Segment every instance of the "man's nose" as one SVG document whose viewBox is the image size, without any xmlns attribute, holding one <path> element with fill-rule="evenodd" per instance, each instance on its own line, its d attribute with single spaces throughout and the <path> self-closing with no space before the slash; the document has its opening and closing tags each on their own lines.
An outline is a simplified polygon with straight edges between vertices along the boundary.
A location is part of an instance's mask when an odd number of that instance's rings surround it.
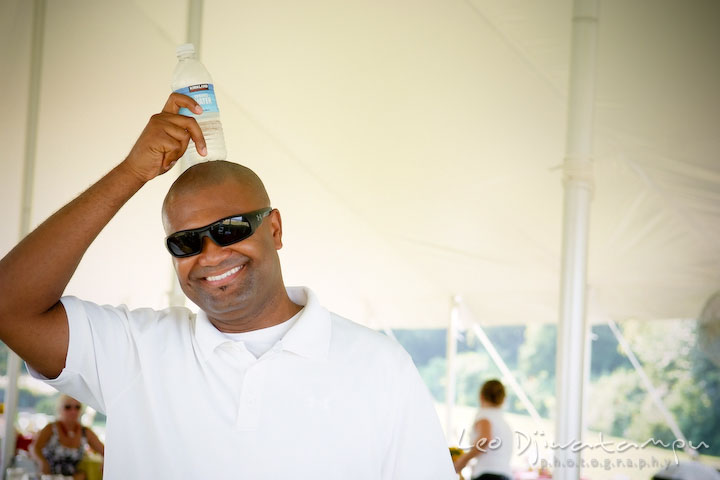
<svg viewBox="0 0 720 480">
<path fill-rule="evenodd" d="M 211 266 L 219 264 L 229 256 L 231 255 L 230 249 L 217 245 L 209 236 L 204 238 L 203 239 L 203 247 L 198 257 L 198 263 L 203 266 Z"/>
</svg>

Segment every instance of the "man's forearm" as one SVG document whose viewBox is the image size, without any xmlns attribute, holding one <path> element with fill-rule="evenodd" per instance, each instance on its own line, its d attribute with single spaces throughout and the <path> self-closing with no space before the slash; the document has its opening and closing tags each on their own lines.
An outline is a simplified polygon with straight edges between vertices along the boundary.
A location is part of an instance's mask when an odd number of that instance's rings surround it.
<svg viewBox="0 0 720 480">
<path fill-rule="evenodd" d="M 199 114 L 202 110 L 194 100 L 186 96 L 174 93 L 169 97 L 161 113 L 152 116 L 125 160 L 82 194 L 53 215 L 18 244 L 0 263 L 0 339 L 42 374 L 49 378 L 55 378 L 65 366 L 69 341 L 69 326 L 66 313 L 59 300 L 84 254 L 92 242 L 122 206 L 147 182 L 169 170 L 184 153 L 191 138 L 202 156 L 206 151 L 204 137 L 195 119 L 178 114 L 180 108 L 188 108 Z"/>
<path fill-rule="evenodd" d="M 142 187 L 143 182 L 122 162 L 96 183 L 45 221 L 17 245 L 0 263 L 0 321 L 10 315 L 35 315 L 46 311 L 57 303 L 88 247 L 121 207 Z"/>
</svg>

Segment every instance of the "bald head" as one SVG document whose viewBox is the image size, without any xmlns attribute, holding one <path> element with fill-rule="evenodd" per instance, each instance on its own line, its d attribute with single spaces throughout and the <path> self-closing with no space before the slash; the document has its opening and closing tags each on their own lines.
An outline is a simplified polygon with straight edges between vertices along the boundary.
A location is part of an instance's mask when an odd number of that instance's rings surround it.
<svg viewBox="0 0 720 480">
<path fill-rule="evenodd" d="M 182 173 L 171 186 L 163 202 L 163 223 L 167 225 L 167 211 L 169 205 L 176 202 L 182 197 L 191 196 L 199 190 L 228 182 L 235 183 L 240 190 L 247 196 L 263 206 L 270 206 L 270 201 L 266 190 L 260 178 L 250 169 L 239 164 L 223 160 L 199 163 L 189 168 Z"/>
</svg>

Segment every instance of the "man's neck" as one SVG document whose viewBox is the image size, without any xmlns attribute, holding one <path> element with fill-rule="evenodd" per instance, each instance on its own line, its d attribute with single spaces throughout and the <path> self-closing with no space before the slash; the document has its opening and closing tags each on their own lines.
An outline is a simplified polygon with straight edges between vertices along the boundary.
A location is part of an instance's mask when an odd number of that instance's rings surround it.
<svg viewBox="0 0 720 480">
<path fill-rule="evenodd" d="M 262 310 L 254 312 L 229 320 L 220 320 L 208 314 L 208 318 L 215 327 L 222 332 L 227 333 L 241 333 L 271 327 L 287 321 L 298 313 L 303 307 L 292 302 L 284 290 L 283 295 L 266 303 Z"/>
</svg>

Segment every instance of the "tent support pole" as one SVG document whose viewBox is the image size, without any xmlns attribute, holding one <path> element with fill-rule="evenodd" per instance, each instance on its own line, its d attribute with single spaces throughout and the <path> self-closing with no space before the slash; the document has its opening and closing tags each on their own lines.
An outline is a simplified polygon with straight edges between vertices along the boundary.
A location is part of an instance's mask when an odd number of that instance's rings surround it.
<svg viewBox="0 0 720 480">
<path fill-rule="evenodd" d="M 188 7 L 188 15 L 186 37 L 186 42 L 194 44 L 197 58 L 200 59 L 201 57 L 202 22 L 202 18 L 204 6 L 204 0 L 189 0 Z"/>
<path fill-rule="evenodd" d="M 34 0 L 33 7 L 31 54 L 25 148 L 24 156 L 22 198 L 19 236 L 21 241 L 30 231 L 33 196 L 33 183 L 36 159 L 40 90 L 46 4 L 46 0 Z M 15 423 L 18 404 L 18 382 L 21 366 L 21 359 L 13 351 L 8 350 L 7 371 L 8 380 L 5 395 L 5 428 L 2 449 L 2 474 L 6 471 L 13 458 L 16 446 Z"/>
<path fill-rule="evenodd" d="M 201 56 L 202 20 L 204 6 L 204 0 L 189 0 L 188 5 L 188 14 L 185 39 L 186 43 L 192 43 L 195 47 L 196 56 L 199 60 Z M 168 302 L 169 306 L 185 306 L 186 298 L 179 285 L 174 269 L 170 267 L 171 271 L 171 284 L 168 293 Z M 176 178 L 182 173 L 183 169 L 174 167 L 172 175 Z"/>
<path fill-rule="evenodd" d="M 445 398 L 446 410 L 446 433 L 448 440 L 452 440 L 455 434 L 454 429 L 453 415 L 455 406 L 456 388 L 456 374 L 455 363 L 457 351 L 457 334 L 459 326 L 459 306 L 460 300 L 459 296 L 454 296 L 451 301 L 451 306 L 449 324 L 447 331 L 446 378 Z"/>
<path fill-rule="evenodd" d="M 663 416 L 666 423 L 678 440 L 682 440 L 685 452 L 692 457 L 698 457 L 697 450 L 690 448 L 688 441 L 680 429 L 675 419 L 672 414 L 665 405 L 660 394 L 654 386 L 635 355 L 630 345 L 622 334 L 615 321 L 608 318 L 608 325 L 617 341 L 624 351 L 649 394 L 652 400 Z"/>
<path fill-rule="evenodd" d="M 574 0 L 573 15 L 567 122 L 566 154 L 564 161 L 564 208 L 562 242 L 561 294 L 560 298 L 556 374 L 556 443 L 563 445 L 582 440 L 582 415 L 584 375 L 586 323 L 587 263 L 590 204 L 592 200 L 593 178 L 591 155 L 592 151 L 598 9 L 598 0 Z M 556 449 L 555 458 L 559 466 L 555 470 L 555 478 L 562 480 L 579 480 L 581 453 L 566 449 Z"/>
</svg>

